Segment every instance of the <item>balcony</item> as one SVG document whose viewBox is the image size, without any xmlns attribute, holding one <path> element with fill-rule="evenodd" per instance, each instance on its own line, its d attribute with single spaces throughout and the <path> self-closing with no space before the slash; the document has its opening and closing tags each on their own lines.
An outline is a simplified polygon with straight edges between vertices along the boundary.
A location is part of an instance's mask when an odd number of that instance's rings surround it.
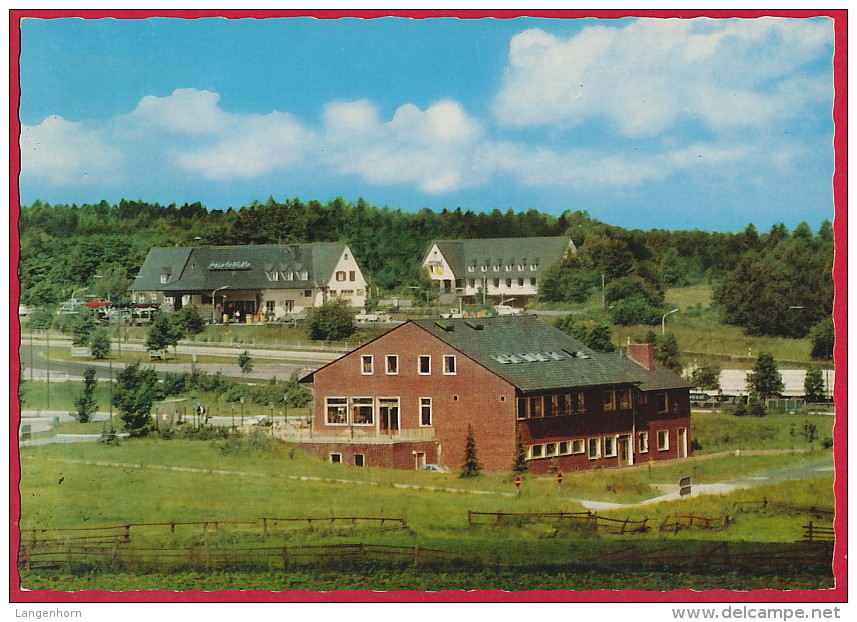
<svg viewBox="0 0 857 622">
<path fill-rule="evenodd" d="M 285 426 L 281 425 L 274 427 L 273 434 L 278 439 L 292 443 L 337 443 L 350 442 L 370 444 L 390 444 L 406 442 L 423 442 L 436 440 L 435 430 L 431 427 L 390 431 L 382 431 L 357 427 L 327 428 L 320 430 L 314 430 L 310 427 L 289 424 Z"/>
</svg>

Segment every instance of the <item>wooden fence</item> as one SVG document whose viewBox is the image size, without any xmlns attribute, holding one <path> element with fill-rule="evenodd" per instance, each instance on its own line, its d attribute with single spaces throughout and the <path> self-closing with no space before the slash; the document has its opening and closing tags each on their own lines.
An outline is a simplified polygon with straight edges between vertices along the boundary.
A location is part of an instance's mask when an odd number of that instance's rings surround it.
<svg viewBox="0 0 857 622">
<path fill-rule="evenodd" d="M 319 517 L 283 518 L 265 517 L 253 520 L 234 520 L 176 521 L 144 523 L 135 523 L 117 526 L 38 529 L 21 529 L 21 546 L 34 546 L 41 543 L 89 540 L 95 543 L 131 542 L 132 532 L 138 532 L 145 528 L 169 528 L 171 533 L 175 533 L 178 527 L 201 527 L 202 534 L 236 526 L 260 528 L 261 533 L 266 536 L 273 530 L 287 526 L 291 529 L 321 527 L 355 527 L 359 525 L 377 526 L 376 530 L 407 529 L 407 522 L 401 518 L 349 516 L 347 517 Z"/>
<path fill-rule="evenodd" d="M 689 514 L 687 515 L 667 515 L 658 527 L 659 531 L 672 531 L 676 533 L 683 528 L 718 529 L 724 529 L 728 527 L 730 523 L 730 518 L 728 515 L 720 517 L 708 517 Z"/>
<path fill-rule="evenodd" d="M 738 508 L 747 505 L 758 505 L 763 509 L 770 507 L 790 510 L 820 516 L 833 516 L 836 510 L 829 508 L 821 508 L 814 506 L 797 506 L 785 504 L 769 502 L 766 497 L 760 500 L 744 501 L 735 502 L 733 507 Z"/>
<path fill-rule="evenodd" d="M 641 533 L 648 530 L 648 519 L 637 520 L 608 518 L 601 516 L 594 512 L 555 512 L 533 513 L 483 512 L 468 511 L 468 524 L 472 526 L 482 524 L 515 524 L 519 525 L 538 520 L 573 521 L 580 523 L 593 529 L 604 528 L 611 533 L 623 534 L 628 533 Z M 482 517 L 492 517 L 489 522 L 481 521 Z"/>
<path fill-rule="evenodd" d="M 320 564 L 326 561 L 345 562 L 381 561 L 407 563 L 417 566 L 424 563 L 456 559 L 445 551 L 416 546 L 411 547 L 368 544 L 349 544 L 249 547 L 214 547 L 204 543 L 199 546 L 154 548 L 99 544 L 95 545 L 69 542 L 64 545 L 59 543 L 49 546 L 34 548 L 23 548 L 19 556 L 19 567 L 25 570 L 99 565 L 131 571 L 176 568 L 208 571 L 241 567 L 264 567 L 270 569 L 288 569 L 290 565 Z"/>
<path fill-rule="evenodd" d="M 810 521 L 808 524 L 803 526 L 803 531 L 802 542 L 818 542 L 833 543 L 835 540 L 835 529 L 831 526 L 819 526 Z"/>
</svg>

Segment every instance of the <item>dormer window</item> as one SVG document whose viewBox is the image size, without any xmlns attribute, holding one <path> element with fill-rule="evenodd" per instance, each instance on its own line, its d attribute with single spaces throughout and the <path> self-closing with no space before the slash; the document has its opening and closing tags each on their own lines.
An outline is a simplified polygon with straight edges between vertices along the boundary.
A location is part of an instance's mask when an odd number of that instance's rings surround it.
<svg viewBox="0 0 857 622">
<path fill-rule="evenodd" d="M 160 283 L 163 284 L 169 283 L 171 275 L 171 271 L 168 269 L 166 269 L 161 273 L 160 278 Z"/>
<path fill-rule="evenodd" d="M 280 273 L 276 271 L 271 271 L 273 272 L 268 272 L 266 273 L 269 281 L 278 281 L 279 279 Z"/>
</svg>

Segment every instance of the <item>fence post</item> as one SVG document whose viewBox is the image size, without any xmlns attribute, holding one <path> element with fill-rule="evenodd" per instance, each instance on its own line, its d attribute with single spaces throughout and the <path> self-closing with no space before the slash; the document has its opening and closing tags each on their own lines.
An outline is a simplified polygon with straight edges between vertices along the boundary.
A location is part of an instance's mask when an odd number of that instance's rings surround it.
<svg viewBox="0 0 857 622">
<path fill-rule="evenodd" d="M 125 525 L 124 528 L 124 542 L 126 543 L 130 543 L 130 525 Z"/>
<path fill-rule="evenodd" d="M 413 552 L 413 564 L 415 567 L 418 566 L 419 562 L 419 553 L 420 549 L 419 545 L 414 545 Z"/>
<path fill-rule="evenodd" d="M 262 518 L 263 535 L 266 537 L 268 536 L 267 522 L 267 518 Z"/>
<path fill-rule="evenodd" d="M 470 510 L 468 510 L 468 525 L 471 526 L 472 526 L 472 511 Z"/>
<path fill-rule="evenodd" d="M 806 535 L 805 536 L 808 541 L 811 542 L 813 541 L 813 522 L 809 520 L 809 523 L 807 527 L 805 527 L 806 531 Z"/>
</svg>

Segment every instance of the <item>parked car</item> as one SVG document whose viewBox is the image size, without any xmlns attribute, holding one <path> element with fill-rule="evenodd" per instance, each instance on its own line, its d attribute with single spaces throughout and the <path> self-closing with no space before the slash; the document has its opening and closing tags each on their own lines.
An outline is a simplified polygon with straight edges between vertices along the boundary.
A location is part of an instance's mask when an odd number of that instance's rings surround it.
<svg viewBox="0 0 857 622">
<path fill-rule="evenodd" d="M 449 469 L 440 465 L 434 464 L 426 464 L 421 467 L 421 470 L 446 473 L 449 472 Z"/>
<path fill-rule="evenodd" d="M 508 315 L 516 315 L 522 313 L 524 309 L 515 308 L 511 306 L 507 305 L 499 304 L 501 305 L 494 305 L 493 308 L 496 313 L 501 316 Z"/>
</svg>

